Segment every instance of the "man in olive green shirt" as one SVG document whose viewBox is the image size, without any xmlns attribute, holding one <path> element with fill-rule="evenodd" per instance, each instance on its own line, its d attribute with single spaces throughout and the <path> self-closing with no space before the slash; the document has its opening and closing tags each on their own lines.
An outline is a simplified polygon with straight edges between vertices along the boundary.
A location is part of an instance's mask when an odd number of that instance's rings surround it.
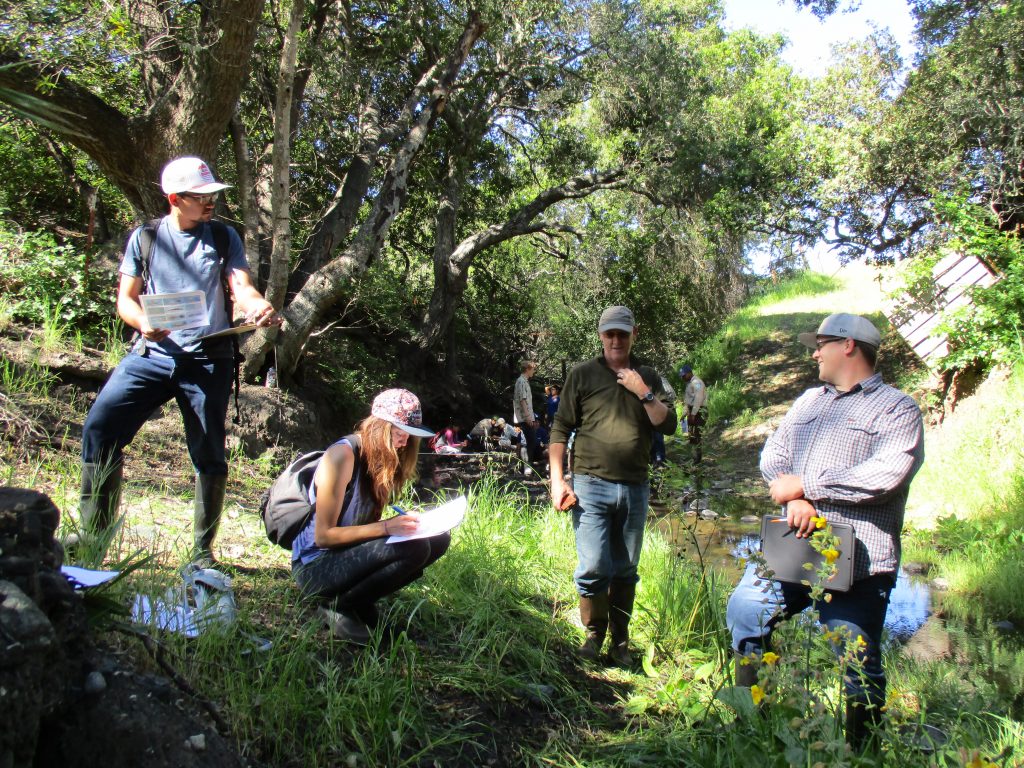
<svg viewBox="0 0 1024 768">
<path fill-rule="evenodd" d="M 629 666 L 628 636 L 649 497 L 648 469 L 653 431 L 671 435 L 677 426 L 676 412 L 666 404 L 660 375 L 653 368 L 639 365 L 630 353 L 638 331 L 631 311 L 623 306 L 612 306 L 602 313 L 598 327 L 603 354 L 570 370 L 551 432 L 549 451 L 552 502 L 558 509 L 572 509 L 578 559 L 575 579 L 586 638 L 579 655 L 590 660 L 597 660 L 608 628 L 611 632 L 610 657 L 615 664 Z M 566 485 L 562 471 L 566 442 L 575 429 L 572 490 Z"/>
</svg>

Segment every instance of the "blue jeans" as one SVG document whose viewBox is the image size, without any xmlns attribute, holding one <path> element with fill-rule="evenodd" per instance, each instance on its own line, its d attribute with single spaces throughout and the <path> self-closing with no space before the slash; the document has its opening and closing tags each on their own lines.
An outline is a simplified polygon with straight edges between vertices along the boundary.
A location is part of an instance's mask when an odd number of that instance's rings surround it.
<svg viewBox="0 0 1024 768">
<path fill-rule="evenodd" d="M 666 461 L 666 450 L 664 436 L 660 432 L 654 431 L 652 435 L 651 463 L 660 463 Z"/>
<path fill-rule="evenodd" d="M 885 702 L 886 677 L 881 662 L 881 646 L 882 632 L 894 579 L 893 575 L 881 574 L 857 580 L 848 592 L 831 591 L 831 601 L 814 604 L 821 622 L 831 631 L 844 627 L 849 631 L 848 638 L 855 639 L 859 634 L 867 644 L 860 656 L 861 674 L 845 674 L 846 694 L 852 699 L 880 706 Z M 771 632 L 777 623 L 811 606 L 810 589 L 802 585 L 758 579 L 755 563 L 750 563 L 728 602 L 726 618 L 734 649 L 744 655 L 759 654 L 769 645 Z M 843 648 L 833 645 L 837 654 L 842 653 Z"/>
<path fill-rule="evenodd" d="M 233 363 L 232 359 L 172 358 L 131 353 L 121 361 L 97 397 L 83 425 L 82 458 L 84 463 L 120 465 L 124 448 L 130 443 L 147 419 L 164 404 L 174 397 L 182 414 L 189 454 L 198 475 L 227 475 L 227 464 L 225 455 L 226 417 L 232 383 Z"/>
<path fill-rule="evenodd" d="M 649 484 L 627 484 L 608 481 L 589 475 L 575 475 L 573 481 L 574 491 L 578 500 L 572 511 L 578 561 L 574 578 L 579 595 L 589 597 L 607 592 L 611 581 L 635 584 L 638 580 L 637 572 L 642 546 L 649 496 Z"/>
</svg>

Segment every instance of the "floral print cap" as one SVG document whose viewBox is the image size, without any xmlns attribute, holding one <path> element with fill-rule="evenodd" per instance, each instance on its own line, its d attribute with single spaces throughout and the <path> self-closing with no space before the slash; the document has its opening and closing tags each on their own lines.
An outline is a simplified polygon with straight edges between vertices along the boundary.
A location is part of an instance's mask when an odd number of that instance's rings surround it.
<svg viewBox="0 0 1024 768">
<path fill-rule="evenodd" d="M 372 404 L 371 415 L 386 421 L 413 436 L 428 438 L 433 436 L 433 432 L 422 427 L 422 418 L 420 400 L 408 390 L 397 388 L 386 390 L 377 395 Z"/>
</svg>

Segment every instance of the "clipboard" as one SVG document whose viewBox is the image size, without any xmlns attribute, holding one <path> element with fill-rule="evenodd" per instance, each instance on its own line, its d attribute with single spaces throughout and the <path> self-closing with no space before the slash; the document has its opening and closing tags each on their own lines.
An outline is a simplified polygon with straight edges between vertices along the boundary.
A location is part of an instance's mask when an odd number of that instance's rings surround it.
<svg viewBox="0 0 1024 768">
<path fill-rule="evenodd" d="M 761 551 L 769 569 L 774 572 L 774 580 L 792 583 L 816 583 L 816 571 L 824 561 L 824 557 L 811 546 L 807 538 L 796 538 L 796 532 L 787 525 L 786 516 L 766 515 L 762 518 L 761 533 Z M 852 585 L 855 541 L 852 525 L 841 523 L 830 523 L 831 530 L 840 540 L 839 550 L 840 554 L 835 562 L 838 572 L 824 584 L 826 589 L 843 592 L 848 591 Z M 804 563 L 811 563 L 813 567 L 810 571 L 804 568 Z"/>
<path fill-rule="evenodd" d="M 216 339 L 250 332 L 256 330 L 258 326 L 256 323 L 245 323 L 217 332 L 206 335 L 199 338 L 200 341 L 205 340 Z"/>
</svg>

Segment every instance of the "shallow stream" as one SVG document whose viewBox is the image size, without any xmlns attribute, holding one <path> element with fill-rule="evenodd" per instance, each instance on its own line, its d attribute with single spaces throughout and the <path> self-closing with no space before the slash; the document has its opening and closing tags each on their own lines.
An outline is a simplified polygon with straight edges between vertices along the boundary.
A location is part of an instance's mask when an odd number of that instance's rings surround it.
<svg viewBox="0 0 1024 768">
<path fill-rule="evenodd" d="M 758 547 L 760 539 L 760 520 L 762 515 L 775 513 L 776 508 L 769 503 L 746 497 L 731 497 L 722 495 L 678 505 L 652 504 L 652 522 L 683 555 L 702 562 L 737 581 L 742 574 L 748 552 Z M 889 641 L 905 644 L 925 623 L 931 612 L 931 588 L 925 580 L 901 570 L 891 597 L 885 625 Z"/>
</svg>

